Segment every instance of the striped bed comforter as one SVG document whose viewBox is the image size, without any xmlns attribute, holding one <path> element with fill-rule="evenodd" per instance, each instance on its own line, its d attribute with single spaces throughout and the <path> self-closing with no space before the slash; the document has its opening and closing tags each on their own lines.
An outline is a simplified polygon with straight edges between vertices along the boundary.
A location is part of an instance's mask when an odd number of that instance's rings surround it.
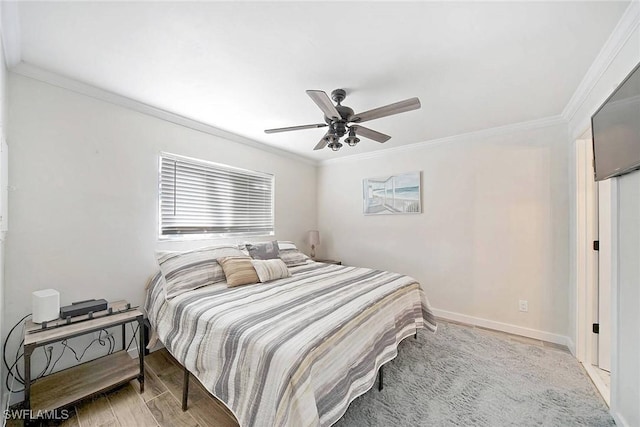
<svg viewBox="0 0 640 427">
<path fill-rule="evenodd" d="M 344 414 L 350 402 L 373 386 L 379 367 L 396 356 L 399 342 L 424 327 L 436 331 L 436 324 L 423 291 L 416 279 L 391 272 L 310 262 L 304 265 L 289 268 L 293 276 L 267 283 L 229 288 L 224 284 L 210 285 L 165 301 L 162 276 L 157 274 L 148 289 L 145 306 L 151 324 L 161 341 L 175 358 L 197 377 L 204 386 L 233 412 L 242 427 L 303 426 L 331 426 Z"/>
</svg>

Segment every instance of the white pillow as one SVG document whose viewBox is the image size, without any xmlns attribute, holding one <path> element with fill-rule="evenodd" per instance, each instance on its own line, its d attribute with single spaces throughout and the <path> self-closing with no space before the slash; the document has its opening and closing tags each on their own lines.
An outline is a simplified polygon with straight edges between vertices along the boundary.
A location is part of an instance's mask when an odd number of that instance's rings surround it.
<svg viewBox="0 0 640 427">
<path fill-rule="evenodd" d="M 290 241 L 278 241 L 278 246 L 280 250 L 284 250 L 293 249 L 298 250 L 298 249 L 294 243 Z"/>
<path fill-rule="evenodd" d="M 260 260 L 250 260 L 257 274 L 259 279 L 262 283 L 282 278 L 290 277 L 291 275 L 285 263 L 281 259 L 277 258 L 276 259 Z"/>
</svg>

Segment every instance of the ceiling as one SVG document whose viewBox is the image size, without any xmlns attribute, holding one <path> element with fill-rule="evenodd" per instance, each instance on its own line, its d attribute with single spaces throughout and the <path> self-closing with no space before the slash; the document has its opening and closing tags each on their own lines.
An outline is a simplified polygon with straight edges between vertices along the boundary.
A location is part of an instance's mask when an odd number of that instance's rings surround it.
<svg viewBox="0 0 640 427">
<path fill-rule="evenodd" d="M 140 2 L 25 2 L 18 4 L 21 60 L 25 62 L 210 125 L 288 151 L 319 160 L 410 144 L 504 125 L 560 115 L 629 2 L 335 2 L 262 2 Z M 327 129 L 315 129 L 268 135 L 263 129 L 323 122 L 321 110 L 306 96 L 305 89 L 320 89 L 329 93 L 337 87 L 348 90 L 344 103 L 358 112 L 415 96 L 421 99 L 422 109 L 368 122 L 366 126 L 393 136 L 385 145 L 365 139 L 355 148 L 345 146 L 339 153 L 312 150 Z"/>
</svg>

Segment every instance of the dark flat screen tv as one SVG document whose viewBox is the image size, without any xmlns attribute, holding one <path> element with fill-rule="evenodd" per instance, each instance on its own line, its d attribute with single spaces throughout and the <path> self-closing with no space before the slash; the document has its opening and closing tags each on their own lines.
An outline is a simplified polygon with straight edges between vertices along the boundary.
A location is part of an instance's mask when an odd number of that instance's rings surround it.
<svg viewBox="0 0 640 427">
<path fill-rule="evenodd" d="M 640 169 L 640 64 L 638 64 L 591 118 L 592 127 L 595 180 L 599 181 Z"/>
</svg>

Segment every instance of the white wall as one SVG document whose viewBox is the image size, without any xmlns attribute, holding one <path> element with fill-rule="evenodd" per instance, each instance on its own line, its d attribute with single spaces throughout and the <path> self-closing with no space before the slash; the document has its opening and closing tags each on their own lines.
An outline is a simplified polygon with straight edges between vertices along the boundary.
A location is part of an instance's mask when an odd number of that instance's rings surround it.
<svg viewBox="0 0 640 427">
<path fill-rule="evenodd" d="M 619 245 L 617 331 L 617 346 L 615 366 L 617 370 L 616 381 L 612 386 L 616 386 L 615 397 L 615 405 L 612 401 L 612 411 L 624 426 L 640 426 L 640 309 L 640 241 L 640 171 L 618 178 L 619 212 L 618 233 Z"/>
<path fill-rule="evenodd" d="M 0 138 L 6 140 L 7 118 L 7 106 L 8 102 L 7 91 L 7 72 L 2 41 L 0 39 Z M 0 345 L 3 337 L 4 315 L 5 311 L 4 304 L 5 282 L 4 277 L 4 268 L 5 248 L 4 233 L 0 231 Z M 5 397 L 4 394 L 4 385 L 0 389 L 0 410 L 4 408 Z M 0 364 L 0 379 L 3 383 L 6 374 L 4 364 Z M 0 196 L 0 212 L 3 212 L 2 205 L 2 200 Z M 7 185 L 1 179 L 0 180 L 0 185 Z M 0 27 L 0 36 L 3 30 Z M 0 177 L 2 172 L 0 169 Z"/>
<path fill-rule="evenodd" d="M 200 241 L 182 243 L 158 242 L 158 154 L 164 151 L 275 174 L 276 189 L 275 198 L 276 236 L 251 239 L 256 240 L 279 239 L 296 241 L 303 249 L 307 230 L 316 229 L 316 167 L 312 165 L 190 129 L 25 77 L 11 73 L 9 79 L 11 162 L 9 199 L 11 226 L 7 236 L 6 273 L 6 299 L 12 303 L 6 307 L 5 321 L 10 324 L 31 311 L 31 291 L 53 287 L 61 293 L 61 305 L 88 298 L 125 299 L 137 305 L 143 302 L 145 282 L 156 269 L 154 250 L 201 246 L 220 242 Z"/>
<path fill-rule="evenodd" d="M 378 157 L 329 162 L 318 168 L 318 223 L 321 234 L 320 254 L 340 259 L 346 264 L 386 269 L 413 276 L 421 282 L 434 308 L 456 314 L 489 320 L 523 328 L 542 331 L 547 339 L 562 340 L 569 333 L 568 230 L 569 225 L 566 139 L 567 125 L 558 124 L 542 128 L 516 131 L 500 136 L 461 136 L 452 142 L 423 145 L 417 148 L 384 152 Z M 422 170 L 423 214 L 388 216 L 365 216 L 362 212 L 362 178 Z M 528 300 L 529 313 L 518 312 L 518 299 Z"/>
<path fill-rule="evenodd" d="M 618 304 L 611 310 L 618 315 L 612 320 L 616 323 L 613 328 L 612 345 L 611 398 L 611 412 L 619 426 L 640 426 L 640 349 L 639 345 L 640 318 L 637 307 L 640 302 L 640 272 L 638 268 L 640 253 L 639 231 L 640 227 L 640 200 L 638 196 L 640 189 L 640 172 L 635 172 L 619 179 L 618 196 L 618 294 L 612 297 L 612 302 Z M 570 136 L 567 148 L 573 153 L 575 139 L 586 131 L 590 124 L 590 117 L 636 65 L 640 62 L 640 27 L 638 27 L 640 4 L 637 2 L 630 7 L 627 19 L 631 22 L 630 26 L 635 29 L 622 39 L 599 76 L 569 122 Z M 570 191 L 573 197 L 576 191 L 575 180 L 570 182 Z M 571 258 L 571 271 L 576 270 L 575 257 Z M 574 158 L 570 162 L 571 167 L 570 174 L 574 174 Z M 571 307 L 571 316 L 575 319 L 575 303 Z M 572 301 L 576 298 L 575 293 L 571 294 Z M 575 340 L 575 326 L 572 335 Z M 575 200 L 572 196 L 572 206 Z"/>
</svg>

